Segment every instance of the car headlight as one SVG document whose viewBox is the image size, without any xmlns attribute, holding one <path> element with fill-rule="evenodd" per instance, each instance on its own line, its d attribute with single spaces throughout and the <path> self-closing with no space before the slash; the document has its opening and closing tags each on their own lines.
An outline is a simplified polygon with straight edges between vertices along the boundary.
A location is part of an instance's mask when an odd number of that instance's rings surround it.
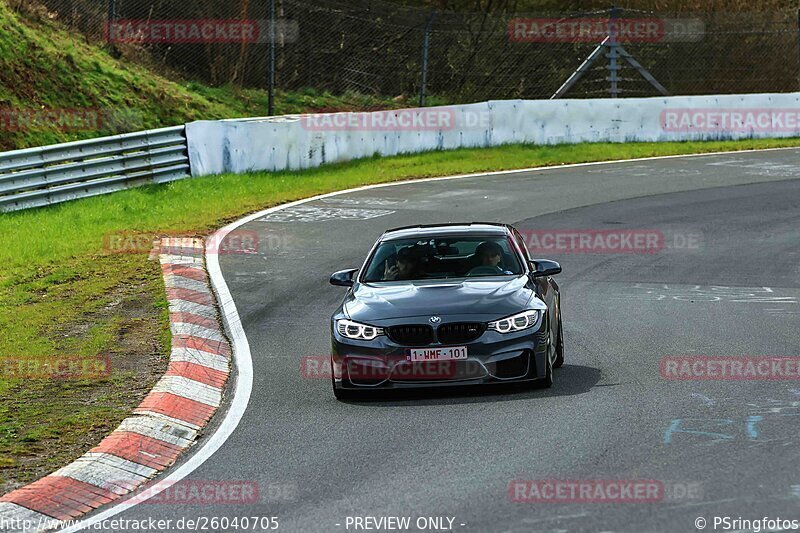
<svg viewBox="0 0 800 533">
<path fill-rule="evenodd" d="M 348 320 L 342 319 L 336 321 L 336 327 L 339 334 L 344 337 L 351 339 L 370 341 L 384 334 L 383 328 L 379 328 L 363 324 Z"/>
<path fill-rule="evenodd" d="M 504 334 L 514 332 L 522 331 L 534 327 L 539 320 L 540 312 L 536 310 L 529 310 L 488 324 L 488 329 L 494 331 Z"/>
</svg>

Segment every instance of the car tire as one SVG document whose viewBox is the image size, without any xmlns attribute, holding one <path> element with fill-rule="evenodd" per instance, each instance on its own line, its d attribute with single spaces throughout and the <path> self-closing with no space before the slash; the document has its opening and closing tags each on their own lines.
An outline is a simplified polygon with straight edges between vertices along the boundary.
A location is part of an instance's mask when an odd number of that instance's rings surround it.
<svg viewBox="0 0 800 533">
<path fill-rule="evenodd" d="M 554 368 L 561 368 L 565 362 L 564 351 L 563 326 L 563 322 L 559 312 L 559 325 L 558 338 L 556 346 L 556 359 L 553 365 Z"/>
</svg>

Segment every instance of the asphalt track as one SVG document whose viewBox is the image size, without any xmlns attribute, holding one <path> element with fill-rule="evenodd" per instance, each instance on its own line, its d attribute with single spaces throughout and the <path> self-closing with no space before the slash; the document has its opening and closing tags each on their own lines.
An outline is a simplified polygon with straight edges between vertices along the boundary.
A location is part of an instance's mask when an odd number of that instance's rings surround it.
<svg viewBox="0 0 800 533">
<path fill-rule="evenodd" d="M 280 531 L 346 531 L 347 516 L 449 517 L 455 531 L 602 531 L 615 532 L 696 531 L 695 518 L 704 517 L 711 532 L 713 516 L 800 519 L 800 417 L 800 383 L 789 381 L 672 381 L 661 378 L 658 362 L 671 355 L 798 355 L 800 337 L 800 150 L 784 150 L 532 171 L 520 174 L 413 183 L 352 193 L 284 210 L 239 228 L 258 232 L 261 244 L 258 255 L 225 255 L 219 259 L 250 343 L 254 369 L 253 393 L 240 425 L 213 457 L 189 476 L 190 480 L 252 480 L 261 486 L 262 504 L 245 506 L 139 505 L 119 515 L 126 519 L 269 515 L 280 517 Z M 657 254 L 550 254 L 565 270 L 558 280 L 562 289 L 566 359 L 552 390 L 471 392 L 392 397 L 372 402 L 336 402 L 327 379 L 310 379 L 301 374 L 301 358 L 329 353 L 329 316 L 344 292 L 327 284 L 331 271 L 359 266 L 374 241 L 386 228 L 421 223 L 473 221 L 511 222 L 521 229 L 662 230 L 669 246 Z M 658 480 L 676 491 L 658 503 L 515 503 L 508 498 L 509 481 L 518 480 Z M 270 495 L 270 486 L 292 489 Z M 669 433 L 669 427 L 698 431 Z"/>
</svg>

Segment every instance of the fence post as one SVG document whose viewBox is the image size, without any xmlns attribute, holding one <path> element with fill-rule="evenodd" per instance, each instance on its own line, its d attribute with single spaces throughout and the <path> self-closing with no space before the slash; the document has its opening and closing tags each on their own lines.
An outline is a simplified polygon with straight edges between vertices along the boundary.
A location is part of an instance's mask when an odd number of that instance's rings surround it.
<svg viewBox="0 0 800 533">
<path fill-rule="evenodd" d="M 609 38 L 607 50 L 607 54 L 609 61 L 608 67 L 609 74 L 608 81 L 610 82 L 609 91 L 611 98 L 617 98 L 620 91 L 618 87 L 620 67 L 618 62 L 619 54 L 618 40 L 619 32 L 618 26 L 619 10 L 618 6 L 612 6 L 610 11 Z"/>
<path fill-rule="evenodd" d="M 798 51 L 798 84 L 800 87 L 800 8 L 798 8 L 797 13 L 797 31 Z"/>
<path fill-rule="evenodd" d="M 117 0 L 108 0 L 108 9 L 107 26 L 105 30 L 106 37 L 109 44 L 113 43 L 115 39 L 114 35 L 112 33 L 114 29 L 113 26 L 117 18 Z"/>
<path fill-rule="evenodd" d="M 275 0 L 269 0 L 269 23 L 270 27 L 269 32 L 269 56 L 268 95 L 268 116 L 274 116 L 274 109 L 275 74 L 276 66 L 276 23 Z"/>
<path fill-rule="evenodd" d="M 420 89 L 420 107 L 425 107 L 426 103 L 426 92 L 428 68 L 430 37 L 432 26 L 437 16 L 437 12 L 433 11 L 430 16 L 426 25 L 424 32 L 422 59 L 421 86 Z"/>
</svg>

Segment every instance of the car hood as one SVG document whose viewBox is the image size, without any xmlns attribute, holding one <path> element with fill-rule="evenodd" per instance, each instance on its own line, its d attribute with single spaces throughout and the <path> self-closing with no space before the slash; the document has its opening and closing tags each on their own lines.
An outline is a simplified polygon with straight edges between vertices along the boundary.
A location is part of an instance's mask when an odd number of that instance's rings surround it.
<svg viewBox="0 0 800 533">
<path fill-rule="evenodd" d="M 526 275 L 512 279 L 504 278 L 484 278 L 480 280 L 448 280 L 383 284 L 357 284 L 344 303 L 344 310 L 353 320 L 370 322 L 392 319 L 440 315 L 444 318 L 456 315 L 485 315 L 488 320 L 510 315 L 526 309 L 535 294 Z M 535 308 L 544 307 L 543 302 L 536 300 Z"/>
</svg>

